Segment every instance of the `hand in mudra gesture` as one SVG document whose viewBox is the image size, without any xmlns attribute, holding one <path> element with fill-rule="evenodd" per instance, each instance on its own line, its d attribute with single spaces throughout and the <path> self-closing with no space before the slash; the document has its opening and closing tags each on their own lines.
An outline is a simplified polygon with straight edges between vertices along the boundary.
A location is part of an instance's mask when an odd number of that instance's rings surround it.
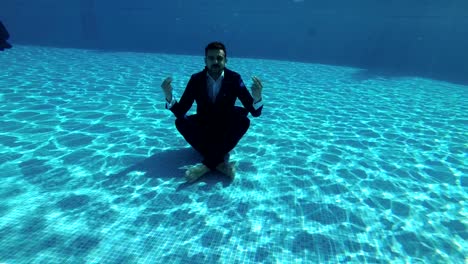
<svg viewBox="0 0 468 264">
<path fill-rule="evenodd" d="M 163 82 L 161 85 L 161 87 L 165 95 L 166 99 L 166 100 L 170 101 L 172 100 L 172 96 L 173 88 L 171 84 L 172 80 L 173 80 L 172 77 L 167 77 Z"/>
<path fill-rule="evenodd" d="M 252 76 L 253 83 L 251 88 L 252 96 L 256 102 L 262 99 L 262 91 L 263 87 L 259 78 L 255 76 L 253 78 Z"/>
</svg>

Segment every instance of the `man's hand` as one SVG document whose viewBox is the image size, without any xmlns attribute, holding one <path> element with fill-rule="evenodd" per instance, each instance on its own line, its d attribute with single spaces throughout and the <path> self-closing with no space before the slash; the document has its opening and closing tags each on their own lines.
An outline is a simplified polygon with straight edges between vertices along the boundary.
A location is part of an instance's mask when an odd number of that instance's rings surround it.
<svg viewBox="0 0 468 264">
<path fill-rule="evenodd" d="M 262 89 L 263 87 L 259 78 L 255 76 L 253 78 L 252 76 L 253 84 L 251 88 L 252 94 L 253 99 L 254 97 L 254 102 L 257 102 L 261 100 L 262 98 Z"/>
<path fill-rule="evenodd" d="M 173 79 L 171 77 L 167 77 L 163 82 L 161 85 L 162 88 L 165 95 L 166 99 L 168 102 L 172 101 L 172 94 L 173 88 L 171 84 L 171 83 Z"/>
</svg>

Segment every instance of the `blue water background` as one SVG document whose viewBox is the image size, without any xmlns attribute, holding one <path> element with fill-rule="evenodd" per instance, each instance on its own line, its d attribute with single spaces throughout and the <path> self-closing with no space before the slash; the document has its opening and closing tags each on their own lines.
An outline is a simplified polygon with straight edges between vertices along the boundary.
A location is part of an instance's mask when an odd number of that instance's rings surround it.
<svg viewBox="0 0 468 264">
<path fill-rule="evenodd" d="M 346 0 L 331 0 L 327 1 L 309 0 L 243 0 L 232 1 L 220 0 L 160 0 L 156 1 L 146 0 L 127 1 L 123 0 L 37 0 L 33 1 L 15 0 L 2 0 L 0 4 L 0 18 L 11 32 L 11 41 L 16 44 L 37 45 L 128 51 L 138 51 L 193 55 L 200 55 L 208 42 L 215 40 L 223 41 L 228 47 L 228 54 L 234 57 L 263 58 L 357 67 L 368 70 L 371 74 L 383 69 L 386 74 L 396 76 L 419 76 L 468 85 L 468 0 L 422 1 L 395 0 L 389 1 L 362 0 L 357 3 Z"/>
</svg>

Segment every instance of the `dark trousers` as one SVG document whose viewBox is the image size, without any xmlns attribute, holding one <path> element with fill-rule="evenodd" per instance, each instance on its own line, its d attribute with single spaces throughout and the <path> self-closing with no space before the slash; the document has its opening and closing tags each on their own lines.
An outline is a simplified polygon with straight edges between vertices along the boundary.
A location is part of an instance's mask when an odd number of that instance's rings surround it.
<svg viewBox="0 0 468 264">
<path fill-rule="evenodd" d="M 203 164 L 212 170 L 218 165 L 224 161 L 224 157 L 232 150 L 247 131 L 250 125 L 250 121 L 244 108 L 236 107 L 236 112 L 224 122 L 213 123 L 204 121 L 196 114 L 176 119 L 175 123 L 178 130 L 188 143 L 203 156 Z"/>
</svg>

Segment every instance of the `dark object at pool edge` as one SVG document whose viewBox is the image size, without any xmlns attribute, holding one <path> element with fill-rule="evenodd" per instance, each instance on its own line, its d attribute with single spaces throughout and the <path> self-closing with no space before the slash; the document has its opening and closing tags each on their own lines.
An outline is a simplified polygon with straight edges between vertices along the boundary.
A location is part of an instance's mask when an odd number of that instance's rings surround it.
<svg viewBox="0 0 468 264">
<path fill-rule="evenodd" d="M 3 51 L 4 49 L 8 49 L 12 47 L 13 46 L 9 43 L 7 41 L 10 36 L 6 28 L 0 20 L 0 51 Z"/>
</svg>

